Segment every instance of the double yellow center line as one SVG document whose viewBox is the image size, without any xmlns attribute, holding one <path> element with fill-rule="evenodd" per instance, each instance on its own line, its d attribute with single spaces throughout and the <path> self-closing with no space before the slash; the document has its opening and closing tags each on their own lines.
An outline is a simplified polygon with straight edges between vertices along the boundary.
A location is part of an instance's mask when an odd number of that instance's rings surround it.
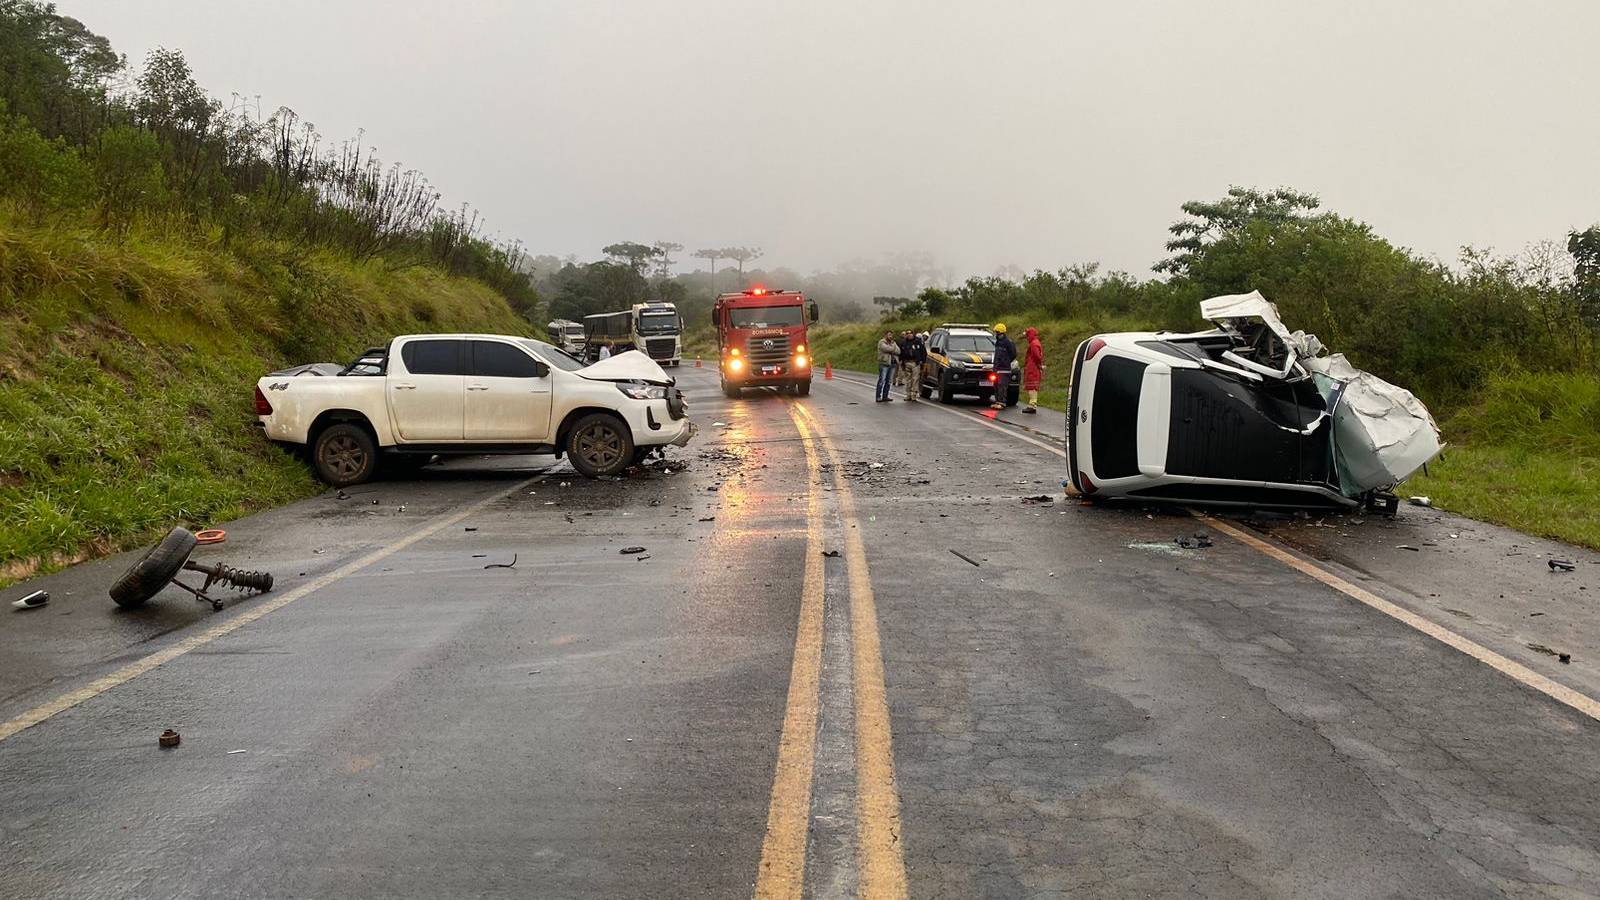
<svg viewBox="0 0 1600 900">
<path fill-rule="evenodd" d="M 768 819 L 755 892 L 757 898 L 798 898 L 802 897 L 818 717 L 824 610 L 820 445 L 832 464 L 833 482 L 844 533 L 844 556 L 849 575 L 855 739 L 858 895 L 867 898 L 905 898 L 907 893 L 890 725 L 874 594 L 853 495 L 841 476 L 842 460 L 821 424 L 806 406 L 794 403 L 789 410 L 804 445 L 808 470 L 807 541 L 799 626 Z"/>
</svg>

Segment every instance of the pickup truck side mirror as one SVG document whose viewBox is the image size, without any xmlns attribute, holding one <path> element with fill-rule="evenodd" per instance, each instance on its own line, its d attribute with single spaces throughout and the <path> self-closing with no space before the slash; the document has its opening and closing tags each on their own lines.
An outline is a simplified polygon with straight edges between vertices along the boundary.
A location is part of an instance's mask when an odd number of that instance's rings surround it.
<svg viewBox="0 0 1600 900">
<path fill-rule="evenodd" d="M 811 323 L 816 323 L 819 318 L 819 311 L 817 303 L 813 300 L 808 302 L 809 319 Z"/>
<path fill-rule="evenodd" d="M 548 376 L 550 371 L 549 366 L 543 362 L 534 360 L 534 377 L 542 378 Z"/>
</svg>

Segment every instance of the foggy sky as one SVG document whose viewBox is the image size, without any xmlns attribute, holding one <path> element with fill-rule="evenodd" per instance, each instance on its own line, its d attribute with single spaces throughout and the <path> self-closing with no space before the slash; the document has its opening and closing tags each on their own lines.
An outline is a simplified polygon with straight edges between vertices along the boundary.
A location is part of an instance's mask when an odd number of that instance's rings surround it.
<svg viewBox="0 0 1600 900">
<path fill-rule="evenodd" d="M 1009 265 L 1050 268 L 1088 259 L 1145 276 L 1184 200 L 1220 197 L 1230 183 L 1308 190 L 1397 243 L 1450 260 L 1465 242 L 1510 252 L 1600 220 L 1600 123 L 1593 92 L 1600 79 L 1600 2 L 1385 0 L 1315 4 L 1274 0 L 947 3 L 875 0 L 807 0 L 803 2 L 405 2 L 394 0 L 61 0 L 59 8 L 105 36 L 137 66 L 158 45 L 181 49 L 209 91 L 260 96 L 264 109 L 288 104 L 332 139 L 364 130 L 382 157 L 422 169 L 450 202 L 471 201 L 500 235 L 522 238 L 530 250 L 593 259 L 613 240 L 676 240 L 688 246 L 762 245 L 766 264 L 807 269 L 891 251 L 926 249 L 961 276 Z"/>
</svg>

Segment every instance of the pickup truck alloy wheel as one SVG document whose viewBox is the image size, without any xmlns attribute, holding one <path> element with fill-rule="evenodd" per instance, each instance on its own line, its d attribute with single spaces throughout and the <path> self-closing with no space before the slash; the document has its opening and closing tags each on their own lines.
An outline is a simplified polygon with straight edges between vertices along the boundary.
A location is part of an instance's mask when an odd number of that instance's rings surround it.
<svg viewBox="0 0 1600 900">
<path fill-rule="evenodd" d="M 376 446 L 366 431 L 356 425 L 342 423 L 331 426 L 320 434 L 317 440 L 314 460 L 319 476 L 330 485 L 341 487 L 362 483 L 370 478 L 376 466 Z"/>
<path fill-rule="evenodd" d="M 625 426 L 614 417 L 603 413 L 595 413 L 584 417 L 575 424 L 568 437 L 568 453 L 573 466 L 582 474 L 589 477 L 616 475 L 633 462 L 634 446 Z"/>
</svg>

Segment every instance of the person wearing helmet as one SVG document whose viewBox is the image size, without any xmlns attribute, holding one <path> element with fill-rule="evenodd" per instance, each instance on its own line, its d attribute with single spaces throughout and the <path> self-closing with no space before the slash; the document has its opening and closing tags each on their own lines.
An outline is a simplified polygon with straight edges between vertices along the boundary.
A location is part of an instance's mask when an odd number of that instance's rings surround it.
<svg viewBox="0 0 1600 900">
<path fill-rule="evenodd" d="M 1007 335 L 1007 326 L 1003 323 L 997 323 L 993 329 L 996 336 L 993 358 L 993 370 L 995 374 L 995 386 L 991 409 L 1004 410 L 1012 366 L 1016 359 L 1016 347 Z"/>
</svg>

